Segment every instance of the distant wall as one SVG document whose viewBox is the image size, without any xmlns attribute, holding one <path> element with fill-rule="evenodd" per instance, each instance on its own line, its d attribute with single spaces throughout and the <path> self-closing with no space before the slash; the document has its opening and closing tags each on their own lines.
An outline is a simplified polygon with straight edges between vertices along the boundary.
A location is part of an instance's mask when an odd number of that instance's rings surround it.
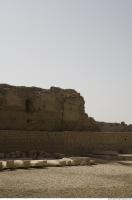
<svg viewBox="0 0 132 200">
<path fill-rule="evenodd" d="M 18 150 L 20 151 L 39 150 L 43 150 L 50 153 L 57 152 L 68 154 L 83 155 L 87 155 L 87 153 L 91 152 L 94 150 L 116 150 L 120 152 L 126 153 L 131 152 L 132 154 L 132 132 L 115 132 L 117 133 L 109 132 L 95 132 L 73 131 L 57 132 L 35 131 L 19 131 L 11 130 L 13 131 L 4 130 L 0 130 L 0 152 L 10 152 Z"/>
<path fill-rule="evenodd" d="M 115 150 L 124 153 L 132 152 L 132 132 L 65 132 L 64 136 L 64 141 L 65 151 L 70 154 L 70 153 L 75 154 L 85 154 L 85 155 L 89 152 L 91 152 L 95 150 Z"/>
<path fill-rule="evenodd" d="M 0 152 L 11 152 L 19 150 L 20 151 L 39 150 L 44 150 L 47 152 L 64 152 L 64 137 L 63 132 L 55 132 L 37 131 L 23 131 L 9 130 L 11 131 L 5 130 L 0 130 Z"/>
<path fill-rule="evenodd" d="M 131 124 L 129 125 L 125 124 L 125 122 L 118 123 L 114 123 L 102 122 L 97 122 L 99 129 L 101 132 L 132 132 L 132 125 Z"/>
</svg>

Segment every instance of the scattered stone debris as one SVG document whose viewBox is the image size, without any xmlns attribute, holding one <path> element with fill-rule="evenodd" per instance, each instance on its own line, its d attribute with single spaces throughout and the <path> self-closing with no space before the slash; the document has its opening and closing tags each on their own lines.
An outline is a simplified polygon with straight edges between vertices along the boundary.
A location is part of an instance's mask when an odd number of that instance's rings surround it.
<svg viewBox="0 0 132 200">
<path fill-rule="evenodd" d="M 71 166 L 75 166 L 82 165 L 80 166 L 87 165 L 92 165 L 96 164 L 96 161 L 91 159 L 87 157 L 76 157 L 66 158 L 67 157 L 60 159 L 37 160 L 5 160 L 0 161 L 0 170 L 8 169 L 13 170 L 21 168 L 27 169 L 30 168 L 36 168 L 53 167 L 58 167 Z"/>
</svg>

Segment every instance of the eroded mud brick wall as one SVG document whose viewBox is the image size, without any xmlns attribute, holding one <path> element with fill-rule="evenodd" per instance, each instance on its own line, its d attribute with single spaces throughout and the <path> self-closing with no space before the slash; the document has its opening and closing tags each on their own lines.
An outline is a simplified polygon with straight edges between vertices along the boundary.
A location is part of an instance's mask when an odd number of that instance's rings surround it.
<svg viewBox="0 0 132 200">
<path fill-rule="evenodd" d="M 68 89 L 63 89 L 52 87 L 48 90 L 34 87 L 17 87 L 4 84 L 0 84 L 0 130 L 26 130 L 51 131 L 74 130 L 96 130 L 97 128 L 96 122 L 92 119 L 88 117 L 84 110 L 84 100 L 82 96 L 74 90 Z"/>
<path fill-rule="evenodd" d="M 121 153 L 132 153 L 132 132 L 112 132 L 114 133 L 102 132 L 72 131 L 51 132 L 43 131 L 19 131 L 0 130 L 0 153 L 3 152 L 25 151 L 36 150 L 40 151 L 42 150 L 48 153 L 64 153 L 67 155 L 82 155 L 87 156 L 88 153 L 99 150 L 113 150 L 117 151 Z"/>
<path fill-rule="evenodd" d="M 83 155 L 87 155 L 88 152 L 92 152 L 98 150 L 113 150 L 117 151 L 121 153 L 132 153 L 132 132 L 89 132 L 83 131 L 77 132 L 73 131 L 71 132 L 65 132 L 64 137 L 64 148 L 66 153 L 68 154 Z"/>
<path fill-rule="evenodd" d="M 99 128 L 101 132 L 132 132 L 132 124 L 128 124 L 130 125 L 125 124 L 125 122 L 118 123 L 114 123 L 102 122 L 97 122 Z"/>
<path fill-rule="evenodd" d="M 60 152 L 60 153 L 64 152 L 64 136 L 63 132 L 55 132 L 37 131 L 16 131 L 0 130 L 0 152 L 7 152 L 24 151 L 28 151 L 33 150 L 40 151 L 42 150 L 49 153 Z"/>
</svg>

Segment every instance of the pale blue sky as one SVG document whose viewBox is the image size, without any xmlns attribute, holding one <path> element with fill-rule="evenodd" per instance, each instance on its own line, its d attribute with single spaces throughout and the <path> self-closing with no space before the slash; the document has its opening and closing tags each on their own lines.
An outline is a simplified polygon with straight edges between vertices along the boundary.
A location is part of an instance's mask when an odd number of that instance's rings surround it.
<svg viewBox="0 0 132 200">
<path fill-rule="evenodd" d="M 56 86 L 64 88 L 73 88 L 80 92 L 85 99 L 86 103 L 86 112 L 99 121 L 120 122 L 124 120 L 127 123 L 132 123 L 132 90 L 131 92 L 132 81 L 132 0 L 0 0 L 0 82 L 15 85 L 37 86 L 44 88 L 48 88 L 51 86 Z"/>
</svg>

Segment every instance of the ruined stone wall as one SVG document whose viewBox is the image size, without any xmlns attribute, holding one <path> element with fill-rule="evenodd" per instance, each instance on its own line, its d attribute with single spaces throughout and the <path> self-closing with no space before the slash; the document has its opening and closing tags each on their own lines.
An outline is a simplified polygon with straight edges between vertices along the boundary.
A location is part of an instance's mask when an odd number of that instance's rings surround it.
<svg viewBox="0 0 132 200">
<path fill-rule="evenodd" d="M 64 150 L 64 133 L 62 132 L 55 132 L 37 131 L 28 131 L 10 130 L 0 130 L 0 152 L 5 152 L 24 151 L 37 150 L 39 151 L 44 150 L 44 151 L 49 153 L 58 152 L 63 152 Z"/>
<path fill-rule="evenodd" d="M 82 96 L 74 90 L 68 89 L 63 89 L 52 87 L 48 90 L 34 87 L 17 87 L 4 84 L 0 84 L 0 130 L 38 130 L 42 131 L 42 130 L 46 131 L 79 130 L 97 130 L 97 126 L 95 121 L 91 118 L 89 118 L 85 112 L 84 107 L 84 100 Z"/>
<path fill-rule="evenodd" d="M 123 122 L 119 123 L 115 123 L 101 122 L 97 122 L 99 129 L 101 132 L 132 132 L 132 125 L 128 125 Z"/>
<path fill-rule="evenodd" d="M 42 150 L 48 153 L 64 153 L 68 155 L 86 155 L 91 152 L 97 150 L 115 150 L 121 153 L 132 153 L 132 132 L 117 132 L 119 133 L 113 132 L 98 132 L 76 131 L 55 132 L 39 131 L 16 131 L 0 130 L 0 153 L 4 152 L 25 151 L 35 150 L 40 151 Z"/>
<path fill-rule="evenodd" d="M 81 132 L 77 131 L 79 132 L 71 131 L 73 132 L 65 132 L 65 136 L 64 141 L 65 151 L 70 154 L 81 155 L 87 155 L 88 152 L 92 152 L 98 150 L 113 150 L 117 151 L 121 153 L 132 153 L 132 132 L 87 132 L 85 131 Z"/>
</svg>

